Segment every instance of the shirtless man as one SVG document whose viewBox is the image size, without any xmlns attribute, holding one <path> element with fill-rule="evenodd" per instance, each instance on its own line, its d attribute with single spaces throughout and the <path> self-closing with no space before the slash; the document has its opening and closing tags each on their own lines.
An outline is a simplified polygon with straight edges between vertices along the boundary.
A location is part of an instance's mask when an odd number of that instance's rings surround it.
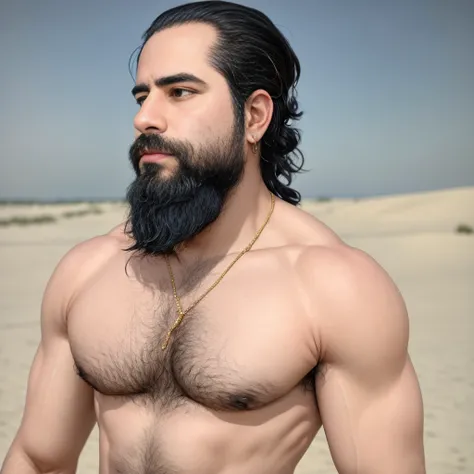
<svg viewBox="0 0 474 474">
<path fill-rule="evenodd" d="M 57 266 L 45 291 L 41 317 L 42 339 L 31 370 L 23 420 L 2 468 L 2 474 L 74 474 L 80 453 L 96 421 L 100 429 L 100 474 L 291 474 L 319 430 L 323 425 L 337 470 L 345 474 L 424 474 L 423 411 L 418 382 L 407 352 L 408 322 L 405 304 L 391 279 L 368 255 L 343 243 L 330 229 L 298 207 L 300 195 L 277 177 L 291 178 L 298 169 L 295 156 L 300 136 L 290 123 L 299 117 L 294 91 L 299 74 L 299 61 L 285 39 L 264 14 L 241 6 L 215 1 L 185 5 L 164 13 L 147 30 L 137 64 L 137 79 L 133 94 L 140 107 L 134 121 L 136 139 L 129 152 L 137 176 L 127 193 L 130 210 L 126 224 L 74 247 Z"/>
</svg>

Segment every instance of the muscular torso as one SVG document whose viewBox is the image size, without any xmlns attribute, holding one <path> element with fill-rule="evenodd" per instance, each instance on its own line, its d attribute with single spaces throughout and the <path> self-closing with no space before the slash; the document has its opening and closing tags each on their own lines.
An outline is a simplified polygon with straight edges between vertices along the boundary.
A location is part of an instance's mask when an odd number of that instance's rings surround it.
<svg viewBox="0 0 474 474">
<path fill-rule="evenodd" d="M 161 348 L 163 338 L 178 314 L 164 260 L 158 259 L 129 259 L 131 255 L 118 249 L 117 254 L 91 278 L 71 302 L 67 320 L 70 345 L 78 374 L 95 389 L 95 407 L 100 430 L 101 474 L 237 474 L 291 474 L 321 425 L 314 390 L 318 356 L 308 316 L 308 300 L 301 277 L 295 270 L 295 262 L 301 255 L 301 248 L 297 245 L 256 250 L 245 255 L 224 279 L 185 319 L 174 333 L 166 351 Z M 234 256 L 227 256 L 210 272 L 205 268 L 182 268 L 175 259 L 173 263 L 184 308 L 188 307 L 212 283 Z"/>
</svg>

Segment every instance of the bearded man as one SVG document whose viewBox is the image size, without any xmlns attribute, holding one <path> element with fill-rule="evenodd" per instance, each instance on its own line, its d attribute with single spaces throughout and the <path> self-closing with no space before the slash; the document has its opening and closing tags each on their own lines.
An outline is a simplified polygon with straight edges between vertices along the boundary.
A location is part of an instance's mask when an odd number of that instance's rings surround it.
<svg viewBox="0 0 474 474">
<path fill-rule="evenodd" d="M 162 13 L 145 33 L 138 57 L 134 95 L 139 107 L 134 123 L 136 137 L 129 154 L 136 176 L 127 193 L 130 212 L 126 222 L 106 234 L 81 243 L 66 254 L 53 273 L 44 294 L 41 319 L 42 338 L 31 369 L 24 415 L 1 474 L 74 474 L 80 453 L 95 423 L 100 429 L 100 474 L 291 474 L 323 425 L 336 468 L 342 474 L 424 474 L 423 413 L 419 386 L 408 352 L 408 319 L 405 304 L 392 280 L 370 256 L 345 244 L 332 230 L 299 208 L 300 194 L 290 187 L 292 178 L 301 169 L 303 156 L 298 149 L 300 137 L 292 123 L 301 116 L 295 94 L 300 72 L 299 61 L 286 39 L 267 17 L 255 9 L 219 1 L 186 4 Z"/>
</svg>

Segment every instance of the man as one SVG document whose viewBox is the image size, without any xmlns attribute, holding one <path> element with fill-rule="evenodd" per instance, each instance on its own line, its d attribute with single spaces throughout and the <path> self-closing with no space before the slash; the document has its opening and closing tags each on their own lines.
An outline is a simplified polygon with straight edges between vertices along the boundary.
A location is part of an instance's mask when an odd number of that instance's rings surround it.
<svg viewBox="0 0 474 474">
<path fill-rule="evenodd" d="M 215 1 L 183 5 L 159 16 L 144 35 L 133 93 L 140 107 L 134 121 L 136 140 L 129 152 L 137 176 L 127 192 L 130 214 L 126 224 L 75 247 L 60 261 L 45 291 L 41 317 L 42 339 L 31 370 L 24 416 L 3 467 L 2 474 L 73 473 L 85 442 L 96 421 L 100 428 L 100 474 L 291 474 L 323 424 L 335 465 L 340 473 L 387 474 L 424 474 L 422 401 L 417 380 L 407 352 L 408 323 L 405 305 L 393 282 L 369 256 L 344 244 L 329 228 L 297 207 L 301 196 L 289 186 L 297 166 L 299 134 L 290 124 L 300 116 L 294 92 L 301 68 L 293 51 L 276 27 L 260 12 L 230 3 Z"/>
</svg>

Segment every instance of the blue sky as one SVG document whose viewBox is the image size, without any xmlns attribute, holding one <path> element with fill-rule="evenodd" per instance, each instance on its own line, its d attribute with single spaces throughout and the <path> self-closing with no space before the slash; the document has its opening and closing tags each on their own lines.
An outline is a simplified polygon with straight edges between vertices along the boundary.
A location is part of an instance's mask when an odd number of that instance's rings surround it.
<svg viewBox="0 0 474 474">
<path fill-rule="evenodd" d="M 299 125 L 303 133 L 302 147 L 309 171 L 296 179 L 294 185 L 305 196 L 362 196 L 416 191 L 474 184 L 474 0 L 246 0 L 241 3 L 261 9 L 275 22 L 292 44 L 303 66 L 298 98 L 305 114 Z M 128 72 L 129 56 L 140 43 L 142 34 L 156 16 L 168 8 L 184 2 L 173 0 L 42 0 L 18 0 L 0 3 L 0 199 L 79 199 L 121 198 L 133 176 L 127 156 L 133 137 L 132 121 L 137 108 L 130 93 L 133 81 Z"/>
</svg>

